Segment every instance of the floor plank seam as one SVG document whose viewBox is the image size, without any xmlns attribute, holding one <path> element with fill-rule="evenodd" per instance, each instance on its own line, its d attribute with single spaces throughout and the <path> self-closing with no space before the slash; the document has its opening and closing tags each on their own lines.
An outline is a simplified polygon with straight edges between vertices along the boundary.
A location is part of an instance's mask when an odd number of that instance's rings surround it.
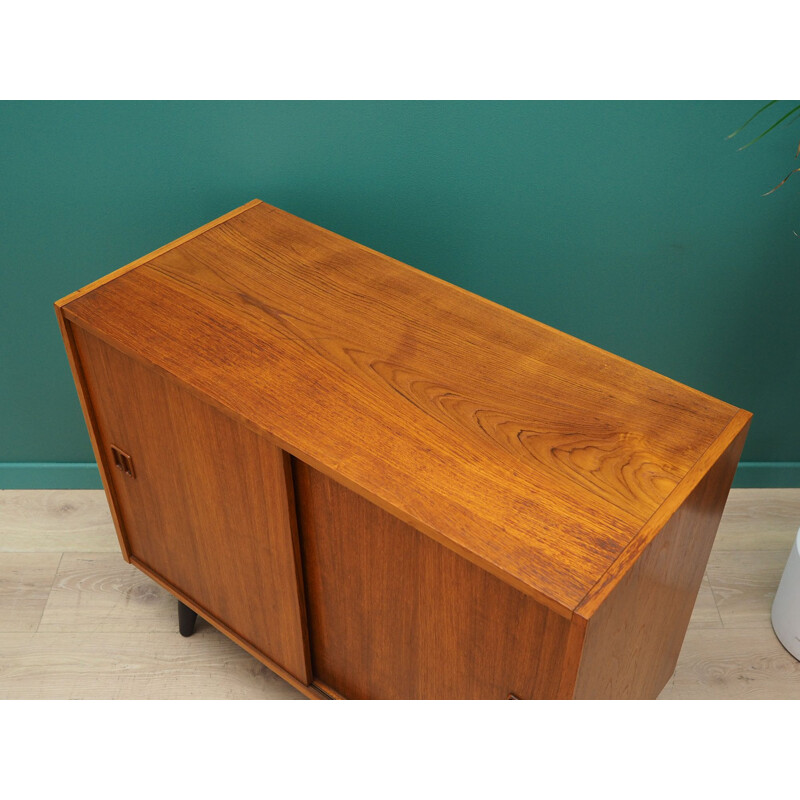
<svg viewBox="0 0 800 800">
<path fill-rule="evenodd" d="M 52 595 L 64 555 L 64 551 L 59 554 L 59 559 L 55 569 L 49 590 L 35 629 L 33 633 L 38 634 Z"/>
<path fill-rule="evenodd" d="M 719 628 L 725 628 L 721 613 L 719 609 L 719 605 L 716 597 L 708 570 L 706 570 L 705 575 L 708 582 L 709 587 L 717 616 L 719 623 Z"/>
</svg>

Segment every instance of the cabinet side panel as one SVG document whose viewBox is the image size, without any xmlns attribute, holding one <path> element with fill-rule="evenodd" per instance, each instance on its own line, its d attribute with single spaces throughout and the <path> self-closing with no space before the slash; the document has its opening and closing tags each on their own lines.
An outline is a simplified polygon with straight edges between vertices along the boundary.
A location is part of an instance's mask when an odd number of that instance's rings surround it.
<svg viewBox="0 0 800 800">
<path fill-rule="evenodd" d="M 118 508 L 118 502 L 114 493 L 113 484 L 110 477 L 110 469 L 106 459 L 104 450 L 101 445 L 97 421 L 73 333 L 73 326 L 65 317 L 61 306 L 57 303 L 55 307 L 56 313 L 80 403 L 112 517 L 123 557 L 126 562 L 130 562 L 130 553 Z"/>
<path fill-rule="evenodd" d="M 349 699 L 506 699 L 510 693 L 521 699 L 558 697 L 570 625 L 569 620 L 553 612 L 302 462 L 293 461 L 301 546 L 305 574 L 313 675 L 322 685 Z"/>
<path fill-rule="evenodd" d="M 588 620 L 575 693 L 575 699 L 655 699 L 674 671 L 747 432 L 746 427 L 732 442 L 717 461 Z"/>
<path fill-rule="evenodd" d="M 115 447 L 132 474 L 113 466 L 110 476 L 133 562 L 143 564 L 233 632 L 306 685 L 309 678 L 305 613 L 298 585 L 294 504 L 288 489 L 289 459 L 281 450 L 164 377 L 75 326 L 74 336 L 98 424 L 98 444 L 106 455 Z"/>
</svg>

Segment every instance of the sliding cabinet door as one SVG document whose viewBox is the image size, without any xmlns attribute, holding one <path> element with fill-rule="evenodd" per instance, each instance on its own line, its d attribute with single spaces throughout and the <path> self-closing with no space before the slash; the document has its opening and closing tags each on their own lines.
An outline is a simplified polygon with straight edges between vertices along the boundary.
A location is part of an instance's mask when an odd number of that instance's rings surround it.
<svg viewBox="0 0 800 800">
<path fill-rule="evenodd" d="M 307 636 L 288 455 L 262 437 L 188 392 L 165 376 L 72 325 L 73 335 L 98 429 L 99 446 L 110 478 L 123 533 L 132 562 L 155 574 L 178 594 L 203 609 L 204 615 L 307 685 L 309 679 Z"/>
<path fill-rule="evenodd" d="M 306 584 L 313 673 L 315 681 L 324 691 L 352 699 L 460 699 L 554 698 L 569 695 L 572 683 L 562 683 L 569 622 L 311 467 L 294 460 L 295 487 Z"/>
</svg>

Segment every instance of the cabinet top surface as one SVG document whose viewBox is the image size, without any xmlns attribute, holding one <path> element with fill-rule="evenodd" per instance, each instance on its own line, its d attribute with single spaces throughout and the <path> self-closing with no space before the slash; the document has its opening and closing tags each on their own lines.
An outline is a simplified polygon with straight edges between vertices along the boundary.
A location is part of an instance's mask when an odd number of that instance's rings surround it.
<svg viewBox="0 0 800 800">
<path fill-rule="evenodd" d="M 574 609 L 708 450 L 744 416 L 738 409 L 433 277 L 257 200 L 221 221 L 62 301 L 66 317 L 169 375 L 297 456 L 523 589 L 567 611 Z"/>
</svg>

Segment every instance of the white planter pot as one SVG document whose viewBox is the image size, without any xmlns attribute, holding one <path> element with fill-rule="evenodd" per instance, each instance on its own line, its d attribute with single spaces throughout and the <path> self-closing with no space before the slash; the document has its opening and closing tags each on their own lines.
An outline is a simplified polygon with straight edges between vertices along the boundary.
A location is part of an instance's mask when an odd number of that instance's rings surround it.
<svg viewBox="0 0 800 800">
<path fill-rule="evenodd" d="M 772 623 L 774 631 L 783 645 L 796 659 L 800 660 L 800 530 L 791 551 L 773 603 L 772 612 Z"/>
</svg>

